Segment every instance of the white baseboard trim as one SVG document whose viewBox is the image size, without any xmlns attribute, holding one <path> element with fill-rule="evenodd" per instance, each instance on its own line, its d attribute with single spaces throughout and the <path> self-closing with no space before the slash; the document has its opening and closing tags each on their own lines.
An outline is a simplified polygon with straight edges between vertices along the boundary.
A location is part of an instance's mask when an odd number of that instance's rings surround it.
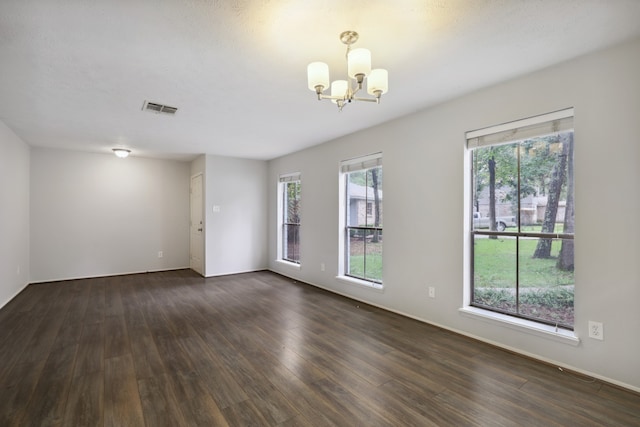
<svg viewBox="0 0 640 427">
<path fill-rule="evenodd" d="M 173 271 L 189 269 L 191 267 L 187 266 L 185 267 L 179 267 L 158 269 L 138 271 L 123 272 L 106 274 L 101 274 L 85 276 L 71 277 L 54 279 L 33 281 L 28 284 L 40 284 L 45 283 L 85 279 L 100 278 L 120 276 L 138 274 L 152 273 L 169 271 Z"/>
<path fill-rule="evenodd" d="M 254 272 L 267 271 L 271 271 L 266 268 L 260 268 L 258 269 L 244 270 L 233 272 L 228 272 L 203 276 L 206 278 L 211 278 L 227 276 L 239 274 L 254 273 Z"/>
</svg>

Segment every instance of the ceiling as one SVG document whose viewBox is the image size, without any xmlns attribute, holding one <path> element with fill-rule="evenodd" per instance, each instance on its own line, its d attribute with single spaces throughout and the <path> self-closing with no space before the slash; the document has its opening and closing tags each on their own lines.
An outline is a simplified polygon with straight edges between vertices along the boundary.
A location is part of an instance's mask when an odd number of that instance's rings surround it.
<svg viewBox="0 0 640 427">
<path fill-rule="evenodd" d="M 640 36 L 640 0 L 315 0 L 311 1 L 289 0 L 1 0 L 0 13 L 0 119 L 30 146 L 108 153 L 114 147 L 127 147 L 137 156 L 189 160 L 202 153 L 267 160 L 311 146 L 420 110 L 483 87 Z M 389 91 L 379 103 L 348 104 L 341 113 L 330 101 L 319 101 L 307 87 L 306 65 L 313 61 L 328 62 L 334 80 L 345 74 L 344 47 L 338 36 L 344 30 L 356 30 L 361 36 L 356 46 L 371 49 L 373 67 L 389 70 Z M 179 108 L 175 116 L 151 113 L 141 109 L 145 100 Z"/>
</svg>

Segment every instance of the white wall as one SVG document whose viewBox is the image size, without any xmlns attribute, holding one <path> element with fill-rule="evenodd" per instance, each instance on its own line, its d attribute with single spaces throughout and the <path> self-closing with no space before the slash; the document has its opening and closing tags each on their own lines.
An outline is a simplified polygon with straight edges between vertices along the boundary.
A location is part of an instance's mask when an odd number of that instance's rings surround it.
<svg viewBox="0 0 640 427">
<path fill-rule="evenodd" d="M 269 162 L 269 265 L 272 270 L 346 295 L 565 366 L 635 389 L 640 390 L 640 272 L 640 137 L 640 40 L 578 59 L 473 93 L 427 110 Z M 465 277 L 464 186 L 465 132 L 472 130 L 570 107 L 575 107 L 576 288 L 575 295 L 575 332 L 582 342 L 575 346 L 461 315 Z M 338 205 L 338 161 L 379 151 L 383 151 L 385 207 L 384 293 L 337 281 Z M 302 172 L 301 269 L 295 270 L 276 262 L 276 184 L 279 173 Z M 587 320 L 604 322 L 604 342 L 587 338 Z M 436 286 L 437 299 L 427 299 L 427 286 Z M 388 101 L 379 106 L 357 105 L 353 108 L 383 108 L 393 100 L 390 92 Z M 326 271 L 320 271 L 320 263 L 326 263 Z M 336 120 L 345 119 L 336 113 Z"/>
<path fill-rule="evenodd" d="M 189 200 L 190 166 L 187 162 L 147 159 L 133 156 L 122 160 L 111 154 L 98 154 L 37 148 L 31 148 L 31 281 L 35 282 L 181 268 L 189 268 Z M 158 258 L 158 251 L 163 251 L 163 258 Z"/>
<path fill-rule="evenodd" d="M 262 161 L 207 155 L 205 169 L 205 276 L 209 277 L 213 276 L 266 269 L 268 265 L 267 258 L 267 162 Z M 195 162 L 191 173 L 196 173 L 199 168 Z M 220 210 L 214 213 L 214 207 Z"/>
<path fill-rule="evenodd" d="M 0 176 L 0 307 L 3 306 L 29 283 L 29 171 L 30 151 L 28 146 L 0 120 Z"/>
</svg>

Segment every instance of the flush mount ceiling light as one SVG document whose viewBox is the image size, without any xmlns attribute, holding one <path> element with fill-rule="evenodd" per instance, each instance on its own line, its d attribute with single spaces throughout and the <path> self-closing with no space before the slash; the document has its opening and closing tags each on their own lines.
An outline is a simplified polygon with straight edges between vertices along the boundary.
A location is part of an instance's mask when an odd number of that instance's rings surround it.
<svg viewBox="0 0 640 427">
<path fill-rule="evenodd" d="M 115 155 L 120 158 L 124 158 L 128 157 L 131 152 L 132 151 L 127 149 L 121 148 L 116 148 L 112 149 Z"/>
<path fill-rule="evenodd" d="M 351 50 L 351 45 L 358 40 L 358 33 L 354 31 L 345 31 L 340 34 L 340 41 L 347 46 L 346 55 L 348 80 L 336 80 L 332 82 L 330 95 L 322 94 L 329 86 L 329 68 L 327 64 L 322 62 L 314 62 L 309 64 L 307 68 L 308 76 L 308 87 L 317 94 L 318 100 L 329 99 L 338 106 L 340 112 L 346 104 L 355 101 L 380 102 L 380 96 L 388 91 L 388 72 L 384 69 L 371 69 L 371 54 L 369 50 L 361 48 Z M 367 79 L 367 91 L 373 98 L 355 96 L 362 89 L 365 78 Z"/>
</svg>

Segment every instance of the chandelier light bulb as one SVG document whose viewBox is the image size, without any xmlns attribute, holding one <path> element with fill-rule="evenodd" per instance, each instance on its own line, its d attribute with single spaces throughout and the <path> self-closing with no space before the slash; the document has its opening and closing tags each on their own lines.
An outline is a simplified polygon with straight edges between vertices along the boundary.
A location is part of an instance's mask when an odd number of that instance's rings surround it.
<svg viewBox="0 0 640 427">
<path fill-rule="evenodd" d="M 331 83 L 331 97 L 337 97 L 331 100 L 333 103 L 337 103 L 337 98 L 345 98 L 347 94 L 348 86 L 348 82 L 345 80 L 337 80 Z"/>
<path fill-rule="evenodd" d="M 370 95 L 378 96 L 383 94 L 388 91 L 388 74 L 387 70 L 383 69 L 375 69 L 371 71 L 371 72 L 367 80 L 367 90 Z"/>
<path fill-rule="evenodd" d="M 369 50 L 363 48 L 359 48 L 350 51 L 348 55 L 348 74 L 350 78 L 356 79 L 358 75 L 362 75 L 365 77 L 369 75 L 371 71 L 371 54 Z"/>
<path fill-rule="evenodd" d="M 329 87 L 329 69 L 327 64 L 322 62 L 312 62 L 307 66 L 308 72 L 308 85 L 309 89 L 317 93 L 321 93 Z M 317 92 L 320 86 L 320 92 Z"/>
</svg>

